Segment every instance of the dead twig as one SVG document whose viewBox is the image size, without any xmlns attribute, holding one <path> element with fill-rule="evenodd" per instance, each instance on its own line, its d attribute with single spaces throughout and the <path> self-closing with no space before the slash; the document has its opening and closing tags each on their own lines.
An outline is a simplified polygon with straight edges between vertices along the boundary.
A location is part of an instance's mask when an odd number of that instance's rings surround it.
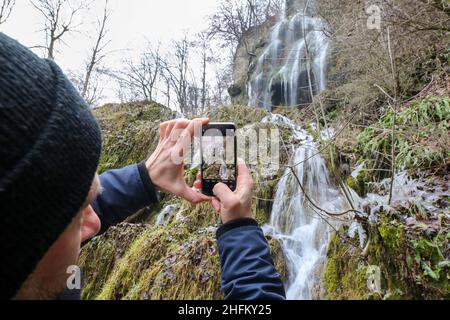
<svg viewBox="0 0 450 320">
<path fill-rule="evenodd" d="M 327 215 L 331 217 L 337 217 L 346 215 L 350 213 L 358 213 L 362 215 L 365 215 L 361 211 L 353 209 L 348 210 L 344 212 L 338 213 L 332 213 L 320 207 L 310 198 L 305 189 L 294 169 L 295 168 L 290 168 L 292 173 L 294 176 L 297 182 L 305 197 L 308 201 L 315 209 L 319 210 Z"/>
</svg>

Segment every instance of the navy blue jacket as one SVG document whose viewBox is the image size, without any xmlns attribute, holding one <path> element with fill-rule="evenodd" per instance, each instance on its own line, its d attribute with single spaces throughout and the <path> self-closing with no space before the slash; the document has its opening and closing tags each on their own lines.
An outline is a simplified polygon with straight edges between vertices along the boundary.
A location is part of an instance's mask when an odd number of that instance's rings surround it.
<svg viewBox="0 0 450 320">
<path fill-rule="evenodd" d="M 222 287 L 226 300 L 280 300 L 285 299 L 284 287 L 279 274 L 275 269 L 268 244 L 261 229 L 253 219 L 246 219 L 225 224 L 218 229 L 217 236 L 222 269 Z M 130 215 L 159 201 L 159 196 L 150 179 L 144 163 L 117 170 L 108 171 L 100 176 L 101 185 L 103 190 L 93 205 L 95 211 L 101 219 L 103 232 L 112 226 L 123 221 Z"/>
</svg>

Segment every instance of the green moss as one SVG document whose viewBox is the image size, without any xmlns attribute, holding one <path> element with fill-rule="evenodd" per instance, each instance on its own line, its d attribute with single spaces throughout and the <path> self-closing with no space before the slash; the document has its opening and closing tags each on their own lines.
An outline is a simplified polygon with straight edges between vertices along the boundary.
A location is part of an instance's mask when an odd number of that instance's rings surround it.
<svg viewBox="0 0 450 320">
<path fill-rule="evenodd" d="M 336 232 L 332 237 L 328 254 L 328 259 L 325 267 L 324 278 L 324 283 L 326 291 L 325 298 L 333 300 L 357 300 L 362 299 L 369 293 L 367 287 L 367 268 L 364 263 L 354 256 L 355 252 L 342 245 L 341 239 Z"/>
<path fill-rule="evenodd" d="M 320 134 L 316 131 L 318 130 L 313 129 L 313 128 L 310 123 L 309 125 L 307 125 L 305 129 L 314 139 L 314 140 L 318 141 L 322 141 L 321 140 Z"/>
<path fill-rule="evenodd" d="M 185 214 L 183 214 L 184 218 L 184 222 L 188 228 L 195 229 L 202 228 L 206 228 L 212 225 L 216 224 L 220 222 L 220 218 L 218 214 L 214 211 L 211 205 L 207 203 L 200 204 L 196 206 L 192 206 L 186 203 L 182 210 L 184 210 Z"/>
<path fill-rule="evenodd" d="M 324 275 L 326 292 L 326 298 L 334 300 L 358 300 L 363 299 L 370 294 L 369 293 L 366 283 L 366 269 L 362 261 L 358 258 L 358 254 L 356 248 L 348 247 L 342 242 L 342 238 L 336 232 L 332 238 L 328 255 L 328 260 L 326 266 Z"/>
<path fill-rule="evenodd" d="M 85 274 L 90 276 L 85 278 L 85 283 L 82 294 L 82 299 L 94 299 L 99 295 L 108 279 L 110 274 L 118 262 L 120 257 L 124 254 L 129 244 L 133 243 L 144 229 L 143 225 L 122 224 L 118 226 L 111 228 L 107 233 L 100 237 L 95 238 L 88 243 L 83 249 L 80 258 L 79 263 L 82 267 Z"/>
<path fill-rule="evenodd" d="M 339 115 L 340 117 L 341 111 L 341 106 L 335 106 L 337 107 L 333 110 L 327 112 L 326 115 L 327 119 L 327 123 L 331 123 L 332 122 L 338 118 Z"/>
<path fill-rule="evenodd" d="M 337 292 L 338 289 L 340 284 L 339 283 L 339 278 L 337 263 L 336 259 L 333 257 L 328 257 L 327 263 L 326 264 L 324 280 L 325 278 L 325 286 L 327 290 L 330 294 L 333 293 Z"/>
<path fill-rule="evenodd" d="M 346 181 L 347 186 L 350 188 L 354 190 L 360 195 L 362 194 L 361 189 L 362 191 L 361 185 L 358 180 L 354 178 L 351 176 L 349 176 Z M 364 183 L 362 185 L 364 188 Z"/>
<path fill-rule="evenodd" d="M 257 123 L 261 121 L 268 113 L 266 110 L 258 108 L 252 108 L 245 106 L 235 105 L 230 106 L 211 110 L 205 115 L 208 116 L 212 122 L 234 122 L 239 129 L 249 124 L 253 123 Z"/>
<path fill-rule="evenodd" d="M 410 299 L 448 299 L 449 295 L 450 264 L 445 257 L 448 256 L 448 246 L 450 235 L 446 232 L 441 232 L 431 238 L 427 234 L 426 229 L 408 228 L 401 222 L 395 219 L 395 213 L 381 213 L 378 225 L 372 225 L 367 230 L 370 241 L 366 253 L 362 255 L 363 250 L 350 244 L 351 239 L 347 239 L 347 232 L 343 227 L 338 234 L 333 235 L 329 248 L 328 259 L 325 270 L 324 279 L 327 299 L 383 299 L 387 300 Z M 373 268 L 379 268 L 381 292 L 371 292 L 367 285 L 368 273 Z M 441 227 L 446 231 L 445 220 Z"/>
<path fill-rule="evenodd" d="M 218 299 L 223 298 L 220 288 L 220 281 L 219 264 L 215 242 L 207 236 L 197 236 L 189 238 L 183 246 L 177 245 L 171 245 L 168 249 L 169 254 L 155 263 L 143 273 L 137 281 L 135 286 L 130 289 L 125 299 L 188 299 Z"/>
<path fill-rule="evenodd" d="M 197 174 L 198 174 L 200 170 L 199 171 L 199 166 L 198 166 L 194 168 L 191 168 L 185 171 L 185 178 L 189 186 L 192 187 L 197 178 Z"/>
<path fill-rule="evenodd" d="M 450 233 L 446 232 L 441 232 L 432 237 L 418 237 L 410 240 L 409 244 L 411 249 L 412 254 L 409 260 L 409 267 L 415 277 L 417 283 L 428 287 L 433 292 L 432 294 L 444 297 L 447 300 L 450 296 L 450 262 L 448 258 Z"/>
<path fill-rule="evenodd" d="M 400 224 L 395 220 L 391 221 L 390 222 L 386 216 L 383 216 L 380 223 L 378 229 L 384 244 L 391 254 L 402 253 L 405 249 L 405 236 L 404 225 Z"/>
<path fill-rule="evenodd" d="M 445 166 L 449 156 L 448 150 L 449 138 L 448 134 L 450 117 L 450 97 L 429 97 L 414 102 L 402 111 L 397 113 L 396 122 L 395 149 L 396 157 L 396 168 L 400 170 L 405 169 L 415 171 L 419 169 Z M 385 114 L 377 124 L 371 126 L 362 132 L 358 138 L 358 150 L 362 155 L 368 169 L 391 169 L 392 141 L 392 129 L 394 118 L 394 112 L 390 111 Z M 384 177 L 383 171 L 380 171 L 380 177 Z"/>
<path fill-rule="evenodd" d="M 280 275 L 282 280 L 285 281 L 287 280 L 288 272 L 283 250 L 279 241 L 275 239 L 269 237 L 268 242 L 270 246 L 271 254 L 273 258 L 276 270 L 278 271 Z"/>
<path fill-rule="evenodd" d="M 359 196 L 364 197 L 368 194 L 367 193 L 371 192 L 370 185 L 371 183 L 376 181 L 377 177 L 373 175 L 373 171 L 366 170 L 362 169 L 359 173 L 356 178 L 352 176 L 347 177 L 346 182 L 347 186 L 357 192 Z"/>
<path fill-rule="evenodd" d="M 253 212 L 253 216 L 261 226 L 269 222 L 272 210 L 273 204 L 273 198 L 275 197 L 278 180 L 270 180 L 268 181 L 259 181 L 255 183 L 256 187 L 255 194 L 256 198 L 253 202 L 252 210 Z"/>
<path fill-rule="evenodd" d="M 120 168 L 146 159 L 151 151 L 155 149 L 159 141 L 159 124 L 174 117 L 174 113 L 165 107 L 159 104 L 144 102 L 139 103 L 119 104 L 111 104 L 94 110 L 94 112 L 98 119 L 103 133 L 103 148 L 99 168 L 99 172 L 101 173 L 107 170 Z"/>
<path fill-rule="evenodd" d="M 105 281 L 101 285 L 101 291 L 92 292 L 89 287 L 84 288 L 83 295 L 85 299 L 202 299 L 217 299 L 221 297 L 219 277 L 220 266 L 215 245 L 214 235 L 210 233 L 192 233 L 182 226 L 160 227 L 147 227 L 135 237 L 134 241 L 124 247 L 120 243 L 115 244 L 123 248 L 122 255 L 114 266 L 108 270 L 109 274 L 104 276 Z M 84 269 L 92 270 L 93 261 L 84 258 Z M 86 276 L 89 282 L 94 273 L 86 272 Z M 102 261 L 97 261 L 95 268 L 102 268 Z M 93 250 L 87 247 L 87 251 Z"/>
<path fill-rule="evenodd" d="M 145 230 L 127 249 L 125 254 L 120 260 L 117 265 L 113 270 L 100 293 L 96 298 L 102 300 L 121 299 L 126 296 L 128 290 L 136 285 L 137 277 L 135 275 L 145 269 L 145 264 L 151 265 L 156 262 L 159 258 L 165 254 L 166 247 L 162 244 L 167 238 L 166 230 L 162 228 L 153 233 L 151 229 Z M 145 256 L 147 261 L 140 261 Z M 147 245 L 151 242 L 151 246 Z"/>
<path fill-rule="evenodd" d="M 122 299 L 129 300 L 170 300 L 181 299 L 185 300 L 200 299 L 224 299 L 220 287 L 220 263 L 214 229 L 198 228 L 194 231 L 182 222 L 178 221 L 166 226 L 142 226 L 134 229 L 132 239 L 126 243 L 121 243 L 118 238 L 110 243 L 112 230 L 97 239 L 97 245 L 91 244 L 84 248 L 82 254 L 81 265 L 85 273 L 88 285 L 84 289 L 82 295 L 84 299 L 116 300 Z M 286 276 L 286 267 L 280 245 L 275 239 L 269 239 L 270 244 L 275 263 L 282 276 Z M 121 248 L 109 256 L 115 259 L 114 263 L 105 259 L 93 259 L 93 257 L 102 257 L 107 247 L 109 251 L 113 247 Z M 124 232 L 133 225 L 124 224 L 117 227 L 114 232 L 118 233 L 123 228 Z M 109 247 L 104 246 L 105 242 L 110 242 Z"/>
</svg>

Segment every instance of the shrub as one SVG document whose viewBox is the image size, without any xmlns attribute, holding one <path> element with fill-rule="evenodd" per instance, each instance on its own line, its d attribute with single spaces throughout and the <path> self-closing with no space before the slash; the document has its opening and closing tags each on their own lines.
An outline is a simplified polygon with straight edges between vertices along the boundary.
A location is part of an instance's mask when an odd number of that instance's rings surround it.
<svg viewBox="0 0 450 320">
<path fill-rule="evenodd" d="M 447 147 L 449 143 L 448 135 L 450 115 L 450 97 L 429 97 L 414 102 L 407 108 L 397 114 L 395 138 L 396 169 L 401 170 L 406 169 L 411 171 L 424 170 L 432 168 L 445 166 L 449 156 Z M 390 111 L 383 116 L 379 122 L 363 131 L 358 138 L 358 149 L 361 153 L 368 169 L 390 169 L 392 159 L 392 130 L 394 118 L 394 112 Z"/>
</svg>

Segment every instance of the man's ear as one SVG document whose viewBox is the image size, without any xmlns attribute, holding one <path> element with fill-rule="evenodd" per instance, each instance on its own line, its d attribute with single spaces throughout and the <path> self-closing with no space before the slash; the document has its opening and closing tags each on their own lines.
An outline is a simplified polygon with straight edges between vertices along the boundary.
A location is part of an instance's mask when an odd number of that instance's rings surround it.
<svg viewBox="0 0 450 320">
<path fill-rule="evenodd" d="M 100 232 L 101 228 L 101 222 L 98 216 L 93 209 L 91 205 L 87 206 L 82 212 L 82 216 L 81 231 L 80 229 L 81 235 L 81 241 L 84 242 L 94 237 Z"/>
</svg>

